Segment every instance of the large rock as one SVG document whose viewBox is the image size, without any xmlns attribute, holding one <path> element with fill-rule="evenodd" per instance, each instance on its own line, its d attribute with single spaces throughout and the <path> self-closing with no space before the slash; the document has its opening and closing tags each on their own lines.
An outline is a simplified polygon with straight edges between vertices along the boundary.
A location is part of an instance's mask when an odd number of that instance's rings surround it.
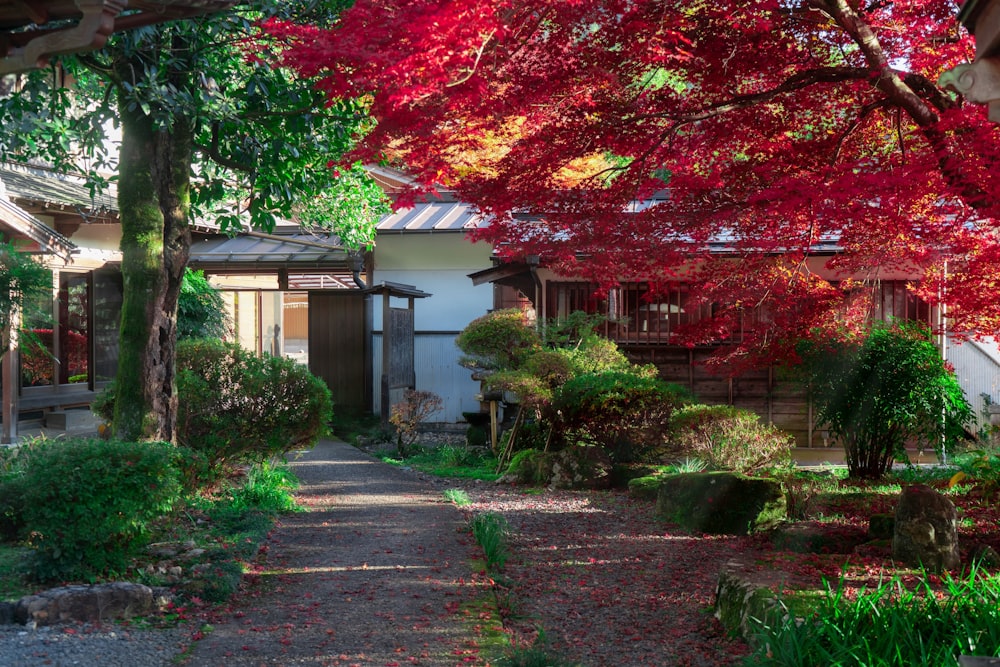
<svg viewBox="0 0 1000 667">
<path fill-rule="evenodd" d="M 516 483 L 541 484 L 560 489 L 603 489 L 611 487 L 613 466 L 610 459 L 602 447 L 593 445 L 578 445 L 565 448 L 556 452 L 543 452 L 535 450 L 524 450 L 515 456 L 506 473 L 497 482 L 502 483 Z"/>
<path fill-rule="evenodd" d="M 605 489 L 610 487 L 612 478 L 612 462 L 603 448 L 595 445 L 586 446 L 570 446 L 555 453 L 551 458 L 551 466 L 548 484 L 551 488 L 568 489 Z"/>
<path fill-rule="evenodd" d="M 152 588 L 140 584 L 123 582 L 95 585 L 75 585 L 52 589 L 38 594 L 24 597 L 17 602 L 14 612 L 14 620 L 22 624 L 31 623 L 42 626 L 66 622 L 100 622 L 150 613 L 156 609 L 160 601 Z"/>
<path fill-rule="evenodd" d="M 894 559 L 912 567 L 922 567 L 932 572 L 956 568 L 960 563 L 957 528 L 957 514 L 954 504 L 945 497 L 926 485 L 918 484 L 903 488 L 895 515 L 892 549 Z"/>
<path fill-rule="evenodd" d="M 773 528 L 786 518 L 786 504 L 780 483 L 772 479 L 754 478 L 730 472 L 707 472 L 665 476 L 658 487 L 656 508 L 657 514 L 688 529 L 712 534 L 747 534 Z"/>
</svg>

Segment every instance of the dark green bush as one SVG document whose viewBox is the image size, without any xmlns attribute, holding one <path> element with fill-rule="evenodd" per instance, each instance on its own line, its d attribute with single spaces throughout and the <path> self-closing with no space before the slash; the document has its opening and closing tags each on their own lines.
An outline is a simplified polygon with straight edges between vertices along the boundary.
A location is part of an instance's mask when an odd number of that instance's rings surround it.
<svg viewBox="0 0 1000 667">
<path fill-rule="evenodd" d="M 132 558 L 148 537 L 150 523 L 168 512 L 180 496 L 179 472 L 176 466 L 176 448 L 166 443 L 135 443 L 89 439 L 53 440 L 35 449 L 25 462 L 19 482 L 23 496 L 22 517 L 29 544 L 35 548 L 34 573 L 41 580 L 66 579 L 91 580 L 99 576 L 124 572 Z"/>
<path fill-rule="evenodd" d="M 332 403 L 328 387 L 304 367 L 288 359 L 269 356 L 260 357 L 235 345 L 212 340 L 179 341 L 177 349 L 179 406 L 178 415 L 178 442 L 206 457 L 209 469 L 219 469 L 231 464 L 262 461 L 297 448 L 310 447 L 325 432 L 332 413 Z"/>
<path fill-rule="evenodd" d="M 844 445 L 848 469 L 852 478 L 882 478 L 888 471 L 895 459 L 907 460 L 906 444 L 916 444 L 949 452 L 964 439 L 964 427 L 974 416 L 953 370 L 943 360 L 930 328 L 919 322 L 875 323 L 866 335 L 839 340 L 824 336 L 799 342 L 796 349 L 803 362 L 798 369 L 819 409 L 818 421 L 827 425 L 831 434 Z"/>
<path fill-rule="evenodd" d="M 203 272 L 186 269 L 183 278 L 178 302 L 177 325 L 177 339 L 210 338 L 223 338 L 227 335 L 230 325 L 221 294 L 205 277 Z"/>
<path fill-rule="evenodd" d="M 232 465 L 264 461 L 297 448 L 308 448 L 327 432 L 332 415 L 332 396 L 323 381 L 310 373 L 307 368 L 289 359 L 267 355 L 260 357 L 236 345 L 212 339 L 177 341 L 177 372 L 178 404 L 177 438 L 183 452 L 182 463 L 186 484 L 205 484 Z M 91 408 L 102 418 L 110 419 L 114 410 L 114 391 L 106 391 L 97 397 Z"/>
<path fill-rule="evenodd" d="M 636 460 L 660 447 L 668 437 L 670 417 L 675 410 L 690 401 L 690 394 L 686 389 L 654 377 L 643 366 L 629 369 L 616 369 L 584 374 L 570 379 L 557 390 L 553 404 L 561 416 L 563 431 L 579 429 L 588 432 L 618 463 Z"/>
<path fill-rule="evenodd" d="M 477 448 L 485 447 L 489 445 L 489 435 L 484 427 L 470 425 L 466 430 L 466 447 Z"/>
<path fill-rule="evenodd" d="M 689 405 L 680 409 L 672 415 L 671 426 L 675 447 L 682 455 L 703 460 L 716 470 L 730 470 L 747 474 L 766 468 L 787 464 L 791 459 L 790 451 L 794 444 L 793 437 L 772 425 L 762 423 L 756 413 L 726 405 Z"/>
</svg>

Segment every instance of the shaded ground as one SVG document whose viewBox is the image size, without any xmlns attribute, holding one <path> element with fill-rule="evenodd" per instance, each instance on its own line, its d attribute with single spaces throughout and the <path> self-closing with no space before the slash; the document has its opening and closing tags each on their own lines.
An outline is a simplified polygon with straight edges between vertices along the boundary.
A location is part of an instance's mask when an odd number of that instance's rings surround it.
<svg viewBox="0 0 1000 667">
<path fill-rule="evenodd" d="M 500 577 L 499 600 L 514 642 L 531 643 L 540 627 L 556 653 L 586 667 L 650 666 L 656 667 L 739 665 L 750 649 L 744 641 L 727 638 L 712 613 L 718 575 L 723 563 L 733 556 L 754 551 L 758 538 L 692 535 L 653 517 L 654 503 L 630 497 L 623 491 L 599 492 L 558 491 L 494 485 L 466 485 L 472 503 L 467 512 L 491 511 L 503 515 L 510 524 L 512 555 Z"/>
<path fill-rule="evenodd" d="M 255 584 L 237 598 L 229 608 L 204 619 L 213 627 L 193 643 L 185 666 L 250 665 L 406 665 L 446 666 L 477 662 L 473 627 L 477 600 L 488 599 L 489 588 L 471 570 L 470 561 L 478 553 L 460 512 L 443 498 L 441 487 L 408 471 L 382 464 L 345 443 L 324 441 L 290 465 L 302 484 L 296 497 L 310 510 L 284 517 L 267 542 Z"/>
<path fill-rule="evenodd" d="M 186 665 L 349 665 L 389 667 L 404 665 L 487 665 L 498 653 L 479 652 L 480 628 L 491 603 L 498 602 L 513 642 L 524 645 L 533 642 L 541 627 L 557 654 L 587 667 L 714 665 L 737 665 L 748 650 L 745 643 L 725 637 L 711 612 L 718 572 L 725 558 L 753 547 L 746 539 L 697 537 L 679 533 L 653 517 L 653 504 L 621 493 L 549 491 L 484 483 L 435 480 L 379 462 L 343 443 L 324 442 L 291 465 L 303 484 L 298 499 L 311 510 L 284 518 L 267 543 L 257 582 L 227 610 L 204 619 L 214 627 L 194 643 Z M 512 527 L 511 556 L 492 589 L 484 573 L 473 573 L 470 562 L 482 553 L 464 527 L 473 514 L 487 511 L 502 514 Z M 442 498 L 449 486 L 464 489 L 473 503 L 460 511 Z"/>
</svg>

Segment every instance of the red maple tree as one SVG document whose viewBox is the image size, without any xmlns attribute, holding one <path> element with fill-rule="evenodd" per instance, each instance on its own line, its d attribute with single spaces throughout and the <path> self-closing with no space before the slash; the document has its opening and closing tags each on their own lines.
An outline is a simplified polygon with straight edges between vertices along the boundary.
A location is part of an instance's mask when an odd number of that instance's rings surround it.
<svg viewBox="0 0 1000 667">
<path fill-rule="evenodd" d="M 359 0 L 332 29 L 275 23 L 267 27 L 288 45 L 280 57 L 307 76 L 320 75 L 330 97 L 367 97 L 375 126 L 347 159 L 389 160 L 405 166 L 425 190 L 446 186 L 493 218 L 490 227 L 475 233 L 509 259 L 534 254 L 564 275 L 582 276 L 607 287 L 621 279 L 649 281 L 655 287 L 679 279 L 697 286 L 697 297 L 715 305 L 712 319 L 701 322 L 690 341 L 723 337 L 748 310 L 767 315 L 752 318 L 752 333 L 736 351 L 773 346 L 820 326 L 843 325 L 860 289 L 881 279 L 923 276 L 915 290 L 928 301 L 948 304 L 948 324 L 954 332 L 1000 333 L 997 161 L 1000 136 L 983 108 L 968 104 L 936 83 L 942 72 L 972 58 L 975 46 L 956 20 L 956 4 L 948 0 L 865 1 L 855 0 L 468 0 Z"/>
</svg>

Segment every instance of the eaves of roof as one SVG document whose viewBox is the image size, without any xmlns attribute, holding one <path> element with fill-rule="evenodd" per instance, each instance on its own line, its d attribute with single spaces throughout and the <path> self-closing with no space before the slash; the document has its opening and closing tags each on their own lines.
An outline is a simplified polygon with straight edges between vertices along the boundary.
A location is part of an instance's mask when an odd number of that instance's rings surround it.
<svg viewBox="0 0 1000 667">
<path fill-rule="evenodd" d="M 92 196 L 89 188 L 80 180 L 60 175 L 48 170 L 31 167 L 18 167 L 8 164 L 0 165 L 0 176 L 5 184 L 9 196 L 18 201 L 43 206 L 57 207 L 76 211 L 85 217 L 89 215 L 106 215 L 117 216 L 117 191 L 113 182 L 103 191 Z"/>
<path fill-rule="evenodd" d="M 77 246 L 64 236 L 46 225 L 7 199 L 3 192 L 3 183 L 0 181 L 0 229 L 8 236 L 19 238 L 26 238 L 36 243 L 42 251 L 54 254 L 65 260 L 77 251 Z"/>
</svg>

